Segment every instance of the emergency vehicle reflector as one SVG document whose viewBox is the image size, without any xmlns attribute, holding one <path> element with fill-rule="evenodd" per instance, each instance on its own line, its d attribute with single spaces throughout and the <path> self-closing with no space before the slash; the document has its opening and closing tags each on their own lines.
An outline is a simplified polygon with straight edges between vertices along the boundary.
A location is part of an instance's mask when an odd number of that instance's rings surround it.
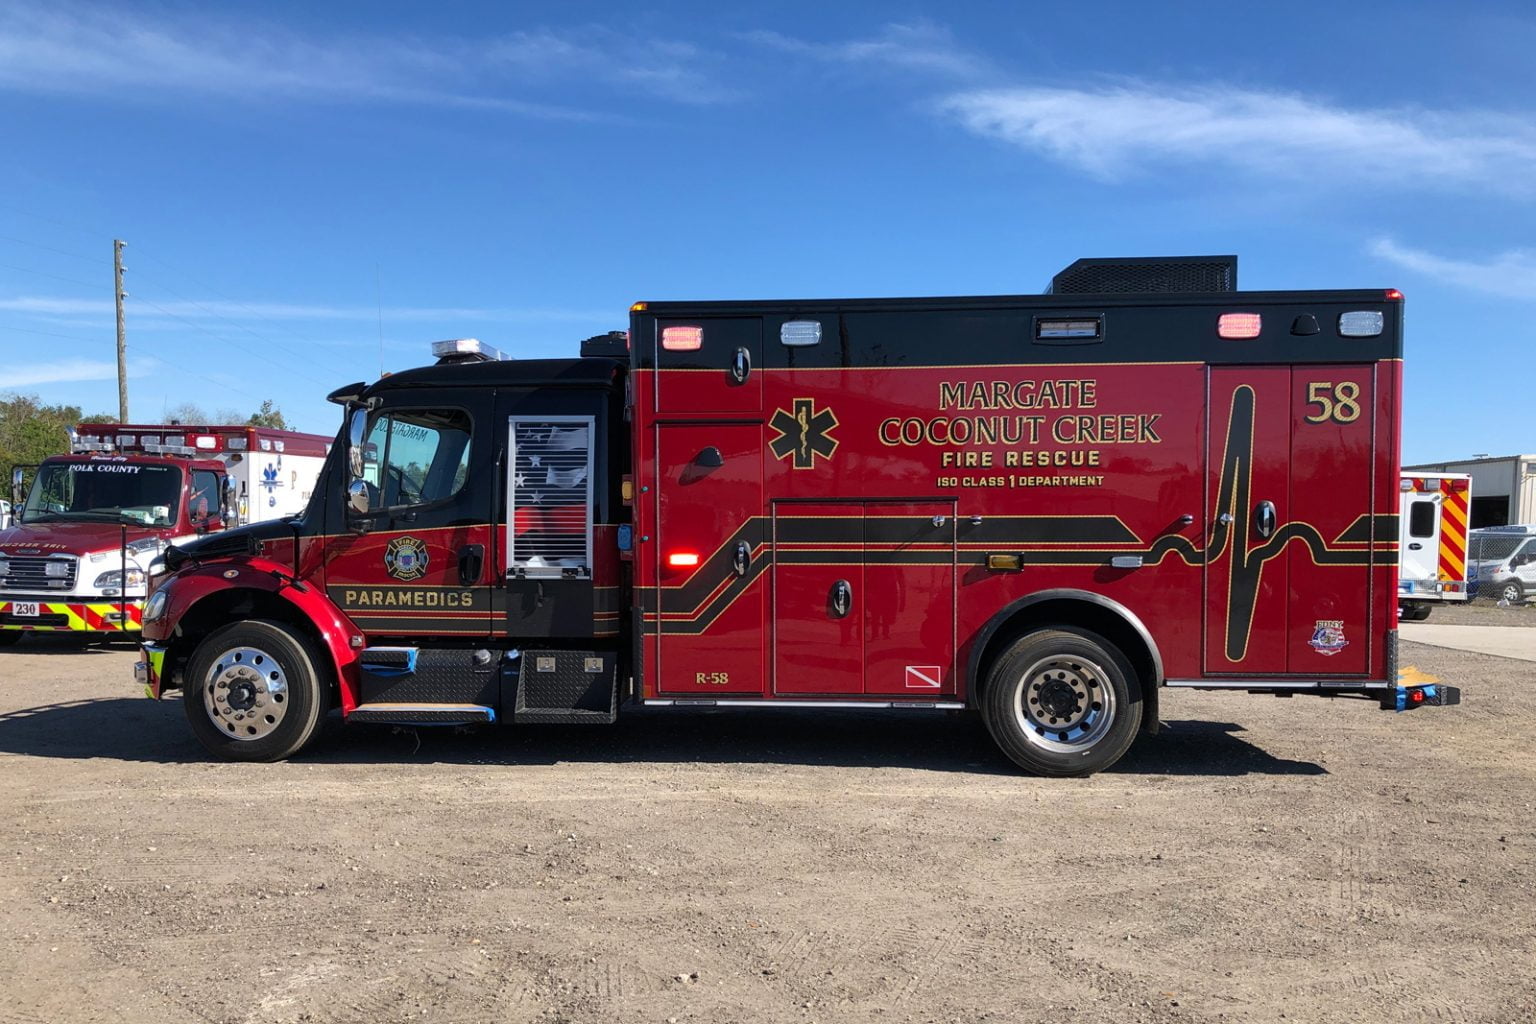
<svg viewBox="0 0 1536 1024">
<path fill-rule="evenodd" d="M 1218 335 L 1225 339 L 1250 339 L 1258 337 L 1261 331 L 1262 317 L 1256 313 L 1226 313 L 1220 315 L 1218 322 Z"/>
<path fill-rule="evenodd" d="M 669 566 L 674 568 L 693 567 L 698 565 L 700 558 L 699 554 L 694 552 L 675 552 L 668 555 L 667 560 Z"/>
<path fill-rule="evenodd" d="M 702 340 L 703 328 L 699 326 L 670 326 L 662 329 L 662 349 L 669 351 L 696 351 L 702 348 Z"/>
<path fill-rule="evenodd" d="M 1353 311 L 1340 314 L 1338 326 L 1339 335 L 1347 337 L 1375 337 L 1380 335 L 1384 328 L 1384 314 L 1379 311 Z"/>
</svg>

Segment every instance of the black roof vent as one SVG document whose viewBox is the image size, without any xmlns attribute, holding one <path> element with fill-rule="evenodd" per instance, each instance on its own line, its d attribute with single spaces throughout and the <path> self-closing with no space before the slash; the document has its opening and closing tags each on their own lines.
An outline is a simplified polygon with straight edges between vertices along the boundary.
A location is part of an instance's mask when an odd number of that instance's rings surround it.
<svg viewBox="0 0 1536 1024">
<path fill-rule="evenodd" d="M 627 360 L 629 355 L 627 331 L 612 331 L 588 338 L 581 342 L 580 353 L 581 357 L 607 357 Z"/>
<path fill-rule="evenodd" d="M 1236 291 L 1237 259 L 1235 255 L 1213 256 L 1117 258 L 1080 258 L 1053 278 L 1046 294 L 1089 293 L 1196 293 Z"/>
</svg>

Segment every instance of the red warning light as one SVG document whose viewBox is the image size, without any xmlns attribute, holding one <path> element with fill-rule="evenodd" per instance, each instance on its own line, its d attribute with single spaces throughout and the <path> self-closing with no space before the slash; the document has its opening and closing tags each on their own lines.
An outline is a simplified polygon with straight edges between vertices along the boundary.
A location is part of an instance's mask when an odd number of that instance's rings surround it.
<svg viewBox="0 0 1536 1024">
<path fill-rule="evenodd" d="M 699 326 L 670 326 L 664 328 L 662 332 L 662 349 L 669 351 L 698 351 L 702 346 L 703 327 Z"/>
<path fill-rule="evenodd" d="M 1226 313 L 1220 315 L 1218 322 L 1218 335 L 1225 339 L 1250 339 L 1258 337 L 1261 331 L 1262 321 L 1261 315 L 1256 313 Z"/>
<path fill-rule="evenodd" d="M 1401 301 L 1404 297 L 1402 292 L 1396 289 L 1387 289 L 1385 293 L 1385 298 L 1389 301 Z"/>
<path fill-rule="evenodd" d="M 699 563 L 699 554 L 695 552 L 672 552 L 667 557 L 667 563 L 669 567 L 678 568 L 696 567 Z"/>
</svg>

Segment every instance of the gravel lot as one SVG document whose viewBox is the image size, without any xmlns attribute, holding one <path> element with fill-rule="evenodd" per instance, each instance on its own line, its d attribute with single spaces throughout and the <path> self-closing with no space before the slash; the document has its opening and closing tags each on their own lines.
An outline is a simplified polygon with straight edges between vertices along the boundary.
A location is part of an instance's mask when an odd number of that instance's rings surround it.
<svg viewBox="0 0 1536 1024">
<path fill-rule="evenodd" d="M 1014 773 L 972 718 L 749 713 L 631 717 L 610 730 L 506 729 L 464 734 L 335 727 L 313 755 L 294 763 L 243 767 L 205 763 L 176 702 L 152 703 L 134 693 L 130 650 L 26 644 L 0 657 L 0 1022 L 605 1021 L 1533 1021 L 1536 1013 L 1536 665 L 1406 644 L 1404 661 L 1466 688 L 1465 706 L 1391 715 L 1362 702 L 1174 692 L 1164 696 L 1165 734 L 1141 741 L 1114 771 L 1088 780 L 1042 780 Z"/>
</svg>

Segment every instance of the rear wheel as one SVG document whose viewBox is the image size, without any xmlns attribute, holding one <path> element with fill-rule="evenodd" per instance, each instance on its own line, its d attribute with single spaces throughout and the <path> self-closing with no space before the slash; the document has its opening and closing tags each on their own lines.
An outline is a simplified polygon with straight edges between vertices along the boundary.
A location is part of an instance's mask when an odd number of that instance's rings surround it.
<svg viewBox="0 0 1536 1024">
<path fill-rule="evenodd" d="M 186 668 L 183 687 L 184 707 L 195 735 L 210 752 L 221 759 L 239 761 L 273 761 L 292 756 L 317 734 L 326 709 L 327 690 L 319 673 L 319 659 L 307 639 L 281 624 L 257 620 L 231 624 L 213 632 L 197 646 Z"/>
<path fill-rule="evenodd" d="M 987 680 L 980 707 L 990 733 L 1007 756 L 1028 771 L 1047 776 L 1083 776 L 1108 768 L 1124 754 L 1134 739 L 1142 717 L 1141 692 L 1130 664 L 1118 649 L 1098 635 L 1071 627 L 1055 627 L 1032 632 L 1014 642 L 995 663 Z"/>
</svg>

